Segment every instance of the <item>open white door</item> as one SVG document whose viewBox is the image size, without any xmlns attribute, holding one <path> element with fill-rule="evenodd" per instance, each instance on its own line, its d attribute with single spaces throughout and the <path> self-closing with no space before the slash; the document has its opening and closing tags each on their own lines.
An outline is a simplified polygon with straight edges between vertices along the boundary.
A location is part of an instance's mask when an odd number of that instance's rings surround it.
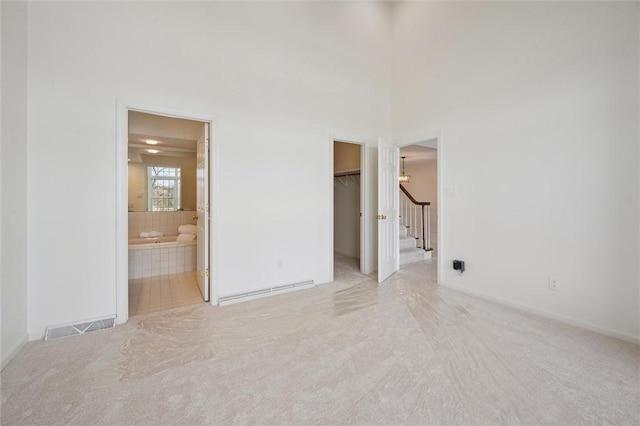
<svg viewBox="0 0 640 426">
<path fill-rule="evenodd" d="M 399 269 L 399 183 L 398 179 L 399 173 L 399 148 L 379 139 L 378 154 L 378 213 L 377 217 L 378 223 L 378 282 L 382 282 Z"/>
<path fill-rule="evenodd" d="M 205 301 L 209 301 L 209 219 L 209 192 L 208 183 L 209 161 L 209 123 L 203 123 L 203 133 L 197 144 L 197 280 L 199 288 Z"/>
<path fill-rule="evenodd" d="M 360 272 L 366 274 L 371 272 L 367 270 L 367 258 L 368 254 L 367 245 L 368 241 L 367 237 L 366 218 L 365 212 L 367 211 L 366 206 L 367 198 L 366 200 L 367 188 L 367 176 L 368 168 L 366 164 L 366 145 L 360 145 L 360 168 L 361 172 L 360 181 L 360 223 L 359 221 L 360 229 Z"/>
</svg>

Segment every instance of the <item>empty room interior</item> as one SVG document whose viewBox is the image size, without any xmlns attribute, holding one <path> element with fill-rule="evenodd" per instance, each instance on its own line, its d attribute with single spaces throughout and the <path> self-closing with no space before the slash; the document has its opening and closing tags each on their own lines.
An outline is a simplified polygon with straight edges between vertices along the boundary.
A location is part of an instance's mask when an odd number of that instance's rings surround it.
<svg viewBox="0 0 640 426">
<path fill-rule="evenodd" d="M 112 2 L 4 1 L 0 4 L 1 64 L 1 260 L 0 423 L 16 424 L 637 424 L 640 414 L 640 2 L 360 2 Z"/>
</svg>

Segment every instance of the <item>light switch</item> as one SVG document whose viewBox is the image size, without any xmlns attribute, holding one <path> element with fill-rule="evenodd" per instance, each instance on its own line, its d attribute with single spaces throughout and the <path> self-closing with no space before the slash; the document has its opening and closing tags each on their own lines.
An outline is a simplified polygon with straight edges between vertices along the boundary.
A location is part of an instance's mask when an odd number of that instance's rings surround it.
<svg viewBox="0 0 640 426">
<path fill-rule="evenodd" d="M 458 187 L 456 186 L 452 186 L 450 187 L 446 187 L 445 190 L 445 195 L 450 196 L 457 196 L 458 194 Z"/>
</svg>

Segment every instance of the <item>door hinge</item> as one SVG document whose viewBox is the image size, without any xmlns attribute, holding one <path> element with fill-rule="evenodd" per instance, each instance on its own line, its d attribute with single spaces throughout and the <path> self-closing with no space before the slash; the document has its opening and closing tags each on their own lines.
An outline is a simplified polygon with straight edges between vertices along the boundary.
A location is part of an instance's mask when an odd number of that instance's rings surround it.
<svg viewBox="0 0 640 426">
<path fill-rule="evenodd" d="M 209 268 L 206 268 L 204 272 L 205 277 L 209 277 Z"/>
<path fill-rule="evenodd" d="M 207 202 L 205 205 L 205 212 L 208 212 L 209 210 L 209 205 Z"/>
</svg>

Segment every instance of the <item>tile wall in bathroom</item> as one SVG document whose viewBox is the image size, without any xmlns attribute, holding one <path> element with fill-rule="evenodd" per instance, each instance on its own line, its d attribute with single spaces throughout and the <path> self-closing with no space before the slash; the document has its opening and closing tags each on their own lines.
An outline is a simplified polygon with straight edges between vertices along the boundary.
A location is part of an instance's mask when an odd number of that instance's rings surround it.
<svg viewBox="0 0 640 426">
<path fill-rule="evenodd" d="M 128 271 L 129 279 L 171 274 L 186 272 L 196 270 L 196 252 L 197 248 L 195 242 L 191 244 L 182 244 L 175 246 L 129 250 L 129 264 Z"/>
<path fill-rule="evenodd" d="M 197 224 L 193 217 L 197 213 L 194 211 L 178 211 L 174 212 L 128 212 L 128 224 L 129 228 L 128 235 L 129 238 L 138 238 L 141 232 L 159 231 L 167 235 L 177 235 L 179 226 L 185 224 Z"/>
</svg>

